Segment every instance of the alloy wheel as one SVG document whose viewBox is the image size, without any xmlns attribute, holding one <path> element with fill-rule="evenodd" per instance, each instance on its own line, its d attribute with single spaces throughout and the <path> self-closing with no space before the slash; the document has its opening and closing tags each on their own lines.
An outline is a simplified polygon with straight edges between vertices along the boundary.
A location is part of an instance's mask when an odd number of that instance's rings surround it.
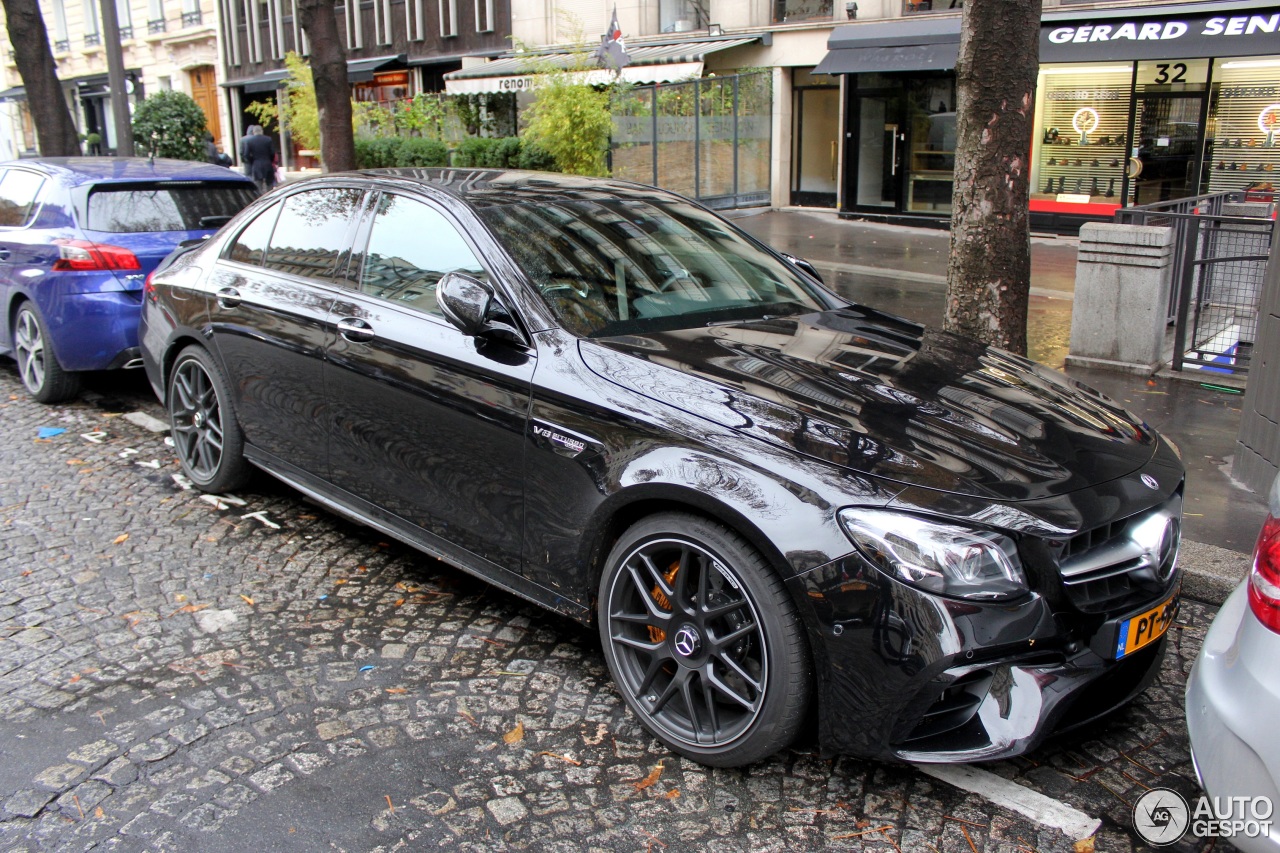
<svg viewBox="0 0 1280 853">
<path fill-rule="evenodd" d="M 609 595 L 606 627 L 620 687 L 629 693 L 637 710 L 669 738 L 695 748 L 719 748 L 734 742 L 750 729 L 763 708 L 769 664 L 766 639 L 757 607 L 732 569 L 695 542 L 670 538 L 649 541 L 630 551 L 615 575 Z"/>
<path fill-rule="evenodd" d="M 212 379 L 201 363 L 195 358 L 186 358 L 175 368 L 170 406 L 174 444 L 184 464 L 199 480 L 208 482 L 217 475 L 222 461 L 224 446 L 224 434 L 220 402 Z"/>
<path fill-rule="evenodd" d="M 39 393 L 45 383 L 47 353 L 39 322 L 33 312 L 25 309 L 19 311 L 14 336 L 15 354 L 20 374 L 24 384 L 32 394 Z"/>
</svg>

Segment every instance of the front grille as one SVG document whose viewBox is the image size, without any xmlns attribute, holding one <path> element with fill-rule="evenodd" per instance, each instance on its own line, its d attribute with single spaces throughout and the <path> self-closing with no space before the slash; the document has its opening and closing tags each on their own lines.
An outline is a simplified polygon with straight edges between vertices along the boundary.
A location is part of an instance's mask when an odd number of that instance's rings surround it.
<svg viewBox="0 0 1280 853">
<path fill-rule="evenodd" d="M 1176 495 L 1162 505 L 1081 533 L 1061 543 L 1058 550 L 1057 561 L 1067 597 L 1078 610 L 1087 613 L 1104 613 L 1126 607 L 1138 599 L 1157 595 L 1165 589 L 1172 575 L 1180 541 L 1181 495 Z"/>
</svg>

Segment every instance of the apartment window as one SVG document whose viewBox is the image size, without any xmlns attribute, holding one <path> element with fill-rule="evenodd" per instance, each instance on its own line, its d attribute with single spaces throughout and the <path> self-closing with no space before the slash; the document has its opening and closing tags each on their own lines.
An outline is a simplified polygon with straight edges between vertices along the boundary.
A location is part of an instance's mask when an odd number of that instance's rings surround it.
<svg viewBox="0 0 1280 853">
<path fill-rule="evenodd" d="M 68 46 L 60 48 L 55 47 L 55 52 L 65 52 L 69 50 L 69 35 L 66 18 L 66 13 L 64 0 L 53 0 L 52 4 L 54 21 L 55 40 L 60 45 L 65 44 Z"/>
<path fill-rule="evenodd" d="M 158 87 L 160 91 L 172 91 L 172 78 L 169 76 L 160 76 L 158 79 Z"/>
<path fill-rule="evenodd" d="M 348 0 L 343 13 L 347 29 L 348 43 L 351 48 L 356 49 L 364 47 L 363 21 L 360 13 L 359 0 Z"/>
<path fill-rule="evenodd" d="M 83 15 L 84 43 L 86 47 L 100 45 L 99 25 L 97 11 L 97 3 L 93 0 L 83 0 Z"/>
<path fill-rule="evenodd" d="M 494 5 L 493 0 L 475 0 L 475 10 L 476 32 L 492 32 L 494 28 L 493 24 L 494 10 Z"/>
<path fill-rule="evenodd" d="M 457 4 L 456 0 L 439 0 L 440 5 L 439 9 L 440 13 L 440 34 L 444 37 L 457 36 Z"/>
<path fill-rule="evenodd" d="M 424 0 L 405 0 L 405 30 L 411 41 L 423 41 L 426 36 L 426 24 Z"/>
<path fill-rule="evenodd" d="M 391 0 L 374 0 L 373 6 L 374 10 L 375 37 L 376 43 L 380 45 L 392 43 L 391 20 Z"/>
<path fill-rule="evenodd" d="M 833 6 L 832 0 L 775 0 L 774 7 L 774 23 L 789 23 L 812 20 L 832 20 Z M 699 13 L 705 15 L 705 8 L 698 8 Z M 701 28 L 702 24 L 695 24 L 695 28 Z"/>
<path fill-rule="evenodd" d="M 122 40 L 133 39 L 133 25 L 129 0 L 116 0 L 116 7 L 119 35 Z"/>
<path fill-rule="evenodd" d="M 220 6 L 220 13 L 217 17 L 222 31 L 222 42 L 224 53 L 224 60 L 228 66 L 237 66 L 241 64 L 240 44 L 238 34 L 239 25 L 238 14 L 239 8 L 235 0 L 219 0 Z"/>
</svg>

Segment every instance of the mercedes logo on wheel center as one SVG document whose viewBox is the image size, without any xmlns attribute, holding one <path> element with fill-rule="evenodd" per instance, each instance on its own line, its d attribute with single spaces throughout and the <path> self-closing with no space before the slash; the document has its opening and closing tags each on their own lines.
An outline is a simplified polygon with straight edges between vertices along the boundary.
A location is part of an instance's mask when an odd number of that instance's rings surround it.
<svg viewBox="0 0 1280 853">
<path fill-rule="evenodd" d="M 680 628 L 674 637 L 673 644 L 676 651 L 683 657 L 691 657 L 699 651 L 700 645 L 700 636 L 695 628 L 689 624 Z"/>
</svg>

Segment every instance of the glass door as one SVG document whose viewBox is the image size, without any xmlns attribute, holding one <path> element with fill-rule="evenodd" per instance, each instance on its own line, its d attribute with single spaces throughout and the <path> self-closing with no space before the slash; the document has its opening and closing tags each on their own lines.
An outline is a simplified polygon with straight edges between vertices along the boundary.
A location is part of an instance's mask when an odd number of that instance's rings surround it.
<svg viewBox="0 0 1280 853">
<path fill-rule="evenodd" d="M 846 172 L 853 184 L 852 191 L 846 197 L 852 199 L 852 206 L 858 208 L 898 209 L 902 193 L 902 166 L 905 138 L 899 119 L 899 99 L 897 95 L 860 95 L 853 98 L 850 127 L 847 138 L 851 144 L 846 157 Z"/>
<path fill-rule="evenodd" d="M 1137 164 L 1129 164 L 1136 195 L 1136 204 L 1140 205 L 1194 196 L 1199 184 L 1201 126 L 1205 100 L 1201 94 L 1176 95 L 1166 94 L 1138 96 L 1136 107 L 1135 157 Z"/>
<path fill-rule="evenodd" d="M 791 201 L 793 205 L 835 207 L 837 198 L 837 147 L 839 136 L 839 89 L 832 87 L 795 89 L 793 97 L 793 151 Z"/>
</svg>

